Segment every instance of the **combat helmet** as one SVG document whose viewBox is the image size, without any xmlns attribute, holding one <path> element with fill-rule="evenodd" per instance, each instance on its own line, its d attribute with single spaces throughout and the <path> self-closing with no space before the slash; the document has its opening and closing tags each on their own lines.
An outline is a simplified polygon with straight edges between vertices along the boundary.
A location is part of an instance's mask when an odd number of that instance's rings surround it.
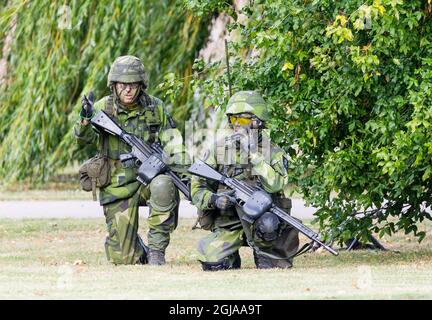
<svg viewBox="0 0 432 320">
<path fill-rule="evenodd" d="M 229 100 L 227 106 L 225 114 L 229 117 L 230 115 L 244 113 L 250 113 L 254 115 L 263 122 L 269 121 L 269 114 L 267 109 L 267 105 L 262 96 L 258 93 L 254 91 L 239 91 L 232 96 Z"/>
<path fill-rule="evenodd" d="M 141 60 L 134 56 L 128 55 L 126 56 L 121 56 L 115 59 L 110 69 L 108 76 L 107 86 L 110 87 L 115 82 L 131 83 L 136 82 L 142 82 L 144 89 L 148 87 L 148 77 L 143 64 Z"/>
</svg>

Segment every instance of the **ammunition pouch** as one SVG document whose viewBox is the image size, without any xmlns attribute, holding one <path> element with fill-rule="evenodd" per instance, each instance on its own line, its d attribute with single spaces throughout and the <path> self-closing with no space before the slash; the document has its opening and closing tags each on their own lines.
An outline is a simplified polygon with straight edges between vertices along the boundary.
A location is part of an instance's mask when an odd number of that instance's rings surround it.
<svg viewBox="0 0 432 320">
<path fill-rule="evenodd" d="M 204 230 L 212 230 L 212 229 L 214 225 L 216 209 L 199 210 L 199 208 L 197 212 L 198 216 L 195 226 L 193 227 L 198 229 L 197 225 L 199 224 L 200 228 Z"/>
<path fill-rule="evenodd" d="M 84 191 L 92 191 L 94 201 L 98 200 L 97 199 L 96 194 L 96 187 L 101 188 L 105 187 L 109 185 L 111 181 L 111 169 L 108 157 L 99 155 L 98 155 L 91 158 L 82 164 L 79 170 L 80 180 L 80 185 Z"/>
</svg>

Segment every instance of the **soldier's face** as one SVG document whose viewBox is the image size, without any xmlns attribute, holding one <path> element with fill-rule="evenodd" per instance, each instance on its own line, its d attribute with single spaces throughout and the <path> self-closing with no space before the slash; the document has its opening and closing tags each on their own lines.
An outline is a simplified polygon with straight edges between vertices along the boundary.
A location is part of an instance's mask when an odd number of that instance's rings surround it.
<svg viewBox="0 0 432 320">
<path fill-rule="evenodd" d="M 136 98 L 139 88 L 140 83 L 122 83 L 120 82 L 115 84 L 116 91 L 121 103 L 127 105 L 128 105 L 132 104 Z"/>
<path fill-rule="evenodd" d="M 252 118 L 250 114 L 245 113 L 243 114 L 239 114 L 233 115 L 229 117 L 229 120 L 235 133 L 247 133 L 248 131 L 251 127 Z"/>
</svg>

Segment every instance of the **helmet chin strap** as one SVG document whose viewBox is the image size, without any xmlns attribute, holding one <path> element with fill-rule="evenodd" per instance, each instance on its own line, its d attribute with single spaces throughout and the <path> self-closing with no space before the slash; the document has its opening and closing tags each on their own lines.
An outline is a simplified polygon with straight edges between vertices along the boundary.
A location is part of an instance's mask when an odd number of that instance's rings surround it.
<svg viewBox="0 0 432 320">
<path fill-rule="evenodd" d="M 264 127 L 264 123 L 260 119 L 256 118 L 252 120 L 250 127 L 252 129 L 263 129 Z"/>
</svg>

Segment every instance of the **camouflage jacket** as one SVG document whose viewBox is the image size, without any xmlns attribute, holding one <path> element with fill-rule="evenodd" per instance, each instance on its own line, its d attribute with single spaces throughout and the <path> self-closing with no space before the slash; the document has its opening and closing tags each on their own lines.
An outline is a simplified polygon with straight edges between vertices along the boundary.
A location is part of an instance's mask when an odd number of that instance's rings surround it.
<svg viewBox="0 0 432 320">
<path fill-rule="evenodd" d="M 257 153 L 252 154 L 246 161 L 240 159 L 240 153 L 238 150 L 231 156 L 235 161 L 227 162 L 227 153 L 226 144 L 219 139 L 205 154 L 202 160 L 220 172 L 230 177 L 234 177 L 239 180 L 242 180 L 251 185 L 260 185 L 263 189 L 272 194 L 285 196 L 285 192 L 288 182 L 287 170 L 288 168 L 288 161 L 285 152 L 280 148 L 270 143 L 267 135 L 263 135 L 267 140 L 268 147 L 264 148 L 260 143 Z M 209 202 L 211 195 L 224 187 L 216 182 L 207 180 L 201 177 L 193 176 L 191 180 L 191 192 L 192 202 L 198 209 L 203 210 L 210 209 Z M 243 162 L 247 162 L 244 164 L 238 164 Z"/>
<path fill-rule="evenodd" d="M 154 109 L 137 105 L 127 108 L 113 102 L 113 109 L 116 122 L 126 131 L 139 137 L 145 141 L 150 143 L 157 139 L 161 144 L 164 150 L 170 157 L 170 163 L 172 168 L 180 172 L 188 159 L 183 144 L 183 139 L 180 132 L 176 129 L 170 126 L 162 105 L 162 101 L 150 96 Z M 140 183 L 136 180 L 137 169 L 134 165 L 127 168 L 123 168 L 119 160 L 120 154 L 131 152 L 129 147 L 117 137 L 110 135 L 100 134 L 90 124 L 82 126 L 80 118 L 73 127 L 75 137 L 79 145 L 93 144 L 98 143 L 99 153 L 104 154 L 104 140 L 107 139 L 107 155 L 110 160 L 112 177 L 110 185 L 100 190 L 100 201 L 101 205 L 115 201 L 119 199 L 125 199 L 130 197 L 138 190 Z M 106 110 L 108 100 L 108 96 L 98 101 L 94 104 L 94 114 L 101 110 Z"/>
</svg>

